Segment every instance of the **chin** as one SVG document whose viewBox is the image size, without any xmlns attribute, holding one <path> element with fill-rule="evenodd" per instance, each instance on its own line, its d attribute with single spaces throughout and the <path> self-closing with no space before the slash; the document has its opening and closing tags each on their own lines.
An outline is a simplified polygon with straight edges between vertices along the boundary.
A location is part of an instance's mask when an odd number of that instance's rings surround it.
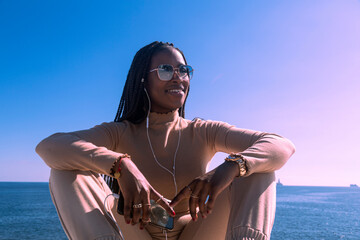
<svg viewBox="0 0 360 240">
<path fill-rule="evenodd" d="M 173 109 L 176 110 L 182 107 L 184 105 L 182 104 L 178 104 L 174 106 Z"/>
</svg>

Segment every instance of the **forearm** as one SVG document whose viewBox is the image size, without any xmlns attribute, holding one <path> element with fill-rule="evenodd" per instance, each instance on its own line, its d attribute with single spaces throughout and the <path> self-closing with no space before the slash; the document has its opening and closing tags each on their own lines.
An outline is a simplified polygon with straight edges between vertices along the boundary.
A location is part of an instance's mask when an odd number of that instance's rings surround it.
<svg viewBox="0 0 360 240">
<path fill-rule="evenodd" d="M 226 130 L 220 129 L 224 131 L 225 136 L 223 141 L 220 133 L 216 145 L 220 151 L 223 151 L 229 153 L 233 152 L 236 153 L 240 153 L 245 157 L 248 170 L 246 176 L 248 176 L 253 173 L 273 172 L 281 168 L 288 160 L 295 151 L 295 148 L 292 142 L 285 138 L 275 134 L 268 133 L 246 129 L 242 129 L 231 126 L 228 126 Z"/>
<path fill-rule="evenodd" d="M 274 134 L 265 134 L 251 146 L 242 152 L 241 154 L 246 158 L 247 162 L 248 171 L 246 175 L 247 176 L 253 173 L 273 172 L 281 168 L 288 160 L 295 151 L 295 147 L 291 141 L 287 139 Z"/>
<path fill-rule="evenodd" d="M 111 167 L 121 154 L 110 150 L 105 147 L 100 147 L 81 139 L 75 135 L 68 133 L 57 133 L 50 136 L 39 143 L 36 148 L 36 151 L 49 167 L 60 170 L 73 170 L 92 171 L 108 175 Z"/>
</svg>

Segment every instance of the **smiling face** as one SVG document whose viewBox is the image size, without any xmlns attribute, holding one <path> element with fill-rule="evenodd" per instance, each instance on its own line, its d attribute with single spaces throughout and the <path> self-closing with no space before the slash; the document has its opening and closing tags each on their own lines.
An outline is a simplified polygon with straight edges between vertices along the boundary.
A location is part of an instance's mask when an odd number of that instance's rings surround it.
<svg viewBox="0 0 360 240">
<path fill-rule="evenodd" d="M 189 79 L 180 79 L 175 71 L 172 79 L 168 81 L 164 81 L 160 80 L 158 76 L 157 71 L 153 71 L 155 72 L 148 73 L 147 92 L 149 93 L 151 101 L 151 112 L 166 113 L 177 109 L 181 107 L 184 103 L 188 92 L 189 86 Z M 167 47 L 154 55 L 151 60 L 150 69 L 154 69 L 163 64 L 169 64 L 176 68 L 180 65 L 185 65 L 185 61 L 180 52 L 172 47 Z"/>
</svg>

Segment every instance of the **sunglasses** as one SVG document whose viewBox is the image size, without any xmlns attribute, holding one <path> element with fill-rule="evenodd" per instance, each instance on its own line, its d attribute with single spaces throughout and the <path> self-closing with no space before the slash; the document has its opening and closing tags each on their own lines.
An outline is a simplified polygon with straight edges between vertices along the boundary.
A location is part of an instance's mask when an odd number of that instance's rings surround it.
<svg viewBox="0 0 360 240">
<path fill-rule="evenodd" d="M 185 80 L 189 80 L 192 78 L 193 72 L 194 71 L 192 67 L 188 65 L 180 65 L 178 68 L 174 68 L 172 65 L 168 64 L 161 64 L 156 68 L 149 71 L 150 72 L 158 71 L 157 72 L 158 76 L 160 80 L 164 81 L 168 81 L 172 79 L 173 79 L 174 73 L 175 71 L 177 75 L 178 75 L 180 79 Z"/>
</svg>

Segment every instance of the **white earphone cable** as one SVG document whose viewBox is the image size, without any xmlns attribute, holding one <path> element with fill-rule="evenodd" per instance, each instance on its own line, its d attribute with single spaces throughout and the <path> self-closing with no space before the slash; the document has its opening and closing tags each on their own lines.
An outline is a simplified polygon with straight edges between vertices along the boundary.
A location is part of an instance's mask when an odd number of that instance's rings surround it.
<svg viewBox="0 0 360 240">
<path fill-rule="evenodd" d="M 180 119 L 179 117 L 178 121 L 179 133 L 178 137 L 178 141 L 174 156 L 173 163 L 172 171 L 171 171 L 162 165 L 157 159 L 153 149 L 149 135 L 149 130 L 148 132 L 149 124 L 149 118 L 151 106 L 151 102 L 148 94 L 145 88 L 144 89 L 149 102 L 149 107 L 147 116 L 146 123 L 147 136 L 149 144 L 150 147 L 154 158 L 157 164 L 162 168 L 171 174 L 173 178 L 175 189 L 175 196 L 178 192 L 178 190 L 176 180 L 176 158 L 180 143 L 181 136 Z"/>
<path fill-rule="evenodd" d="M 104 204 L 105 212 L 110 219 L 115 223 L 119 231 L 120 236 L 122 240 L 125 240 L 125 238 L 124 238 L 121 230 L 115 219 L 111 216 L 107 210 L 107 199 L 109 196 L 113 196 L 114 198 L 119 199 L 119 195 L 114 193 L 107 195 L 104 200 Z"/>
</svg>

